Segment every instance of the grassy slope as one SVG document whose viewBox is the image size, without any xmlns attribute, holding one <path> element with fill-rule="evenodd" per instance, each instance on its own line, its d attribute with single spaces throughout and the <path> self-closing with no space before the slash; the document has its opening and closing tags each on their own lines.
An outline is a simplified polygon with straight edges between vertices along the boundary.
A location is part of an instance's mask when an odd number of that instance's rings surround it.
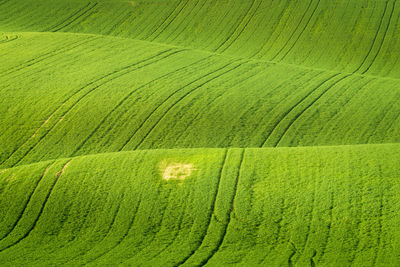
<svg viewBox="0 0 400 267">
<path fill-rule="evenodd" d="M 111 153 L 36 163 L 4 170 L 0 175 L 2 190 L 0 201 L 9 203 L 11 198 L 17 200 L 3 223 L 0 234 L 4 237 L 0 242 L 0 261 L 14 265 L 39 264 L 65 264 L 73 266 L 89 263 L 94 266 L 118 263 L 153 266 L 162 264 L 173 265 L 183 263 L 189 266 L 207 263 L 216 265 L 233 263 L 278 265 L 293 264 L 330 264 L 344 266 L 350 263 L 368 265 L 376 263 L 397 265 L 400 261 L 396 253 L 400 243 L 398 232 L 399 182 L 400 146 L 396 144 L 376 145 L 266 149 L 228 149 L 144 150 L 140 151 Z M 192 163 L 195 171 L 183 181 L 161 179 L 162 171 L 161 166 L 166 162 Z"/>
<path fill-rule="evenodd" d="M 399 4 L 395 1 L 352 0 L 346 1 L 260 1 L 151 0 L 131 1 L 62 1 L 2 0 L 0 4 L 0 161 L 0 213 L 5 215 L 0 220 L 0 263 L 9 265 L 78 264 L 111 264 L 176 265 L 223 264 L 310 265 L 321 264 L 350 265 L 398 265 L 398 199 L 399 153 L 400 121 Z M 195 165 L 192 175 L 185 182 L 161 180 L 160 167 L 175 162 Z M 301 148 L 283 148 L 288 146 L 310 146 Z M 322 145 L 343 145 L 328 148 Z M 272 150 L 260 147 L 280 147 Z"/>
<path fill-rule="evenodd" d="M 239 59 L 200 51 L 130 40 L 87 35 L 22 33 L 17 40 L 2 45 L 7 52 L 5 64 L 0 76 L 0 91 L 3 96 L 0 101 L 1 130 L 0 166 L 7 167 L 44 160 L 93 153 L 138 149 L 193 147 L 250 147 L 328 145 L 382 143 L 392 143 L 400 141 L 400 106 L 398 102 L 400 91 L 399 80 L 353 74 L 347 74 L 246 59 Z M 21 52 L 21 48 L 29 45 L 30 49 Z"/>
</svg>

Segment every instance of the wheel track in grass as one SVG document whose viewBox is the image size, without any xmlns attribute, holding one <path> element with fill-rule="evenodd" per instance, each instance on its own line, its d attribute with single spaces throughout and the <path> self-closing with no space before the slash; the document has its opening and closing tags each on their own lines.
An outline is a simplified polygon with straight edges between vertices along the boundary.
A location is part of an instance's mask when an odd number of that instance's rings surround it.
<svg viewBox="0 0 400 267">
<path fill-rule="evenodd" d="M 222 50 L 222 52 L 224 52 L 236 42 L 245 30 L 249 24 L 252 20 L 259 9 L 263 1 L 264 0 L 260 0 L 254 11 L 252 12 L 250 16 L 245 23 L 245 24 L 239 32 L 233 39 L 229 44 L 229 45 Z"/>
<path fill-rule="evenodd" d="M 142 85 L 136 88 L 124 97 L 107 115 L 102 119 L 98 125 L 90 134 L 77 148 L 72 155 L 75 155 L 98 130 L 111 115 L 131 97 L 134 93 L 143 88 L 159 80 L 174 74 L 175 73 L 188 68 L 188 67 L 193 66 L 199 63 L 199 62 L 207 60 L 211 58 L 211 56 L 204 58 L 195 62 L 180 68 L 168 73 L 154 79 L 149 82 Z M 109 131 L 112 127 L 112 125 L 110 125 L 106 132 L 110 132 Z M 121 118 L 123 115 L 122 113 Z"/>
<path fill-rule="evenodd" d="M 290 121 L 288 125 L 285 129 L 283 133 L 279 138 L 275 144 L 274 147 L 278 146 L 281 141 L 291 127 L 306 111 L 322 97 L 333 87 L 348 77 L 352 75 L 350 74 L 348 74 L 339 79 L 332 84 L 323 92 L 318 96 L 308 105 L 299 113 Z"/>
<path fill-rule="evenodd" d="M 190 0 L 180 0 L 179 3 L 173 10 L 170 14 L 170 15 L 166 17 L 164 21 L 160 24 L 160 26 L 155 29 L 155 31 L 150 34 L 148 38 L 151 38 L 151 41 L 153 41 L 160 36 L 179 15 L 182 11 L 187 5 L 189 1 Z M 172 15 L 177 9 L 178 9 L 178 10 L 175 16 L 172 18 L 171 19 Z M 182 2 L 183 4 L 183 5 L 179 10 L 178 8 L 178 5 L 179 7 Z M 169 22 L 166 21 L 169 20 Z M 159 31 L 158 32 L 158 33 L 155 32 Z M 155 36 L 152 35 L 155 34 Z M 164 27 L 162 26 L 165 25 Z"/>
<path fill-rule="evenodd" d="M 26 210 L 33 196 L 37 191 L 37 189 L 40 183 L 48 172 L 50 168 L 54 165 L 55 161 L 52 162 L 52 163 L 48 165 L 38 180 L 36 181 L 32 190 L 29 194 L 29 195 L 26 201 L 23 205 L 23 207 L 20 213 L 18 214 L 17 219 L 12 225 L 9 231 L 2 236 L 1 235 L 0 240 L 2 240 L 6 238 L 15 228 L 18 224 Z"/>
<path fill-rule="evenodd" d="M 199 248 L 203 242 L 203 241 L 206 236 L 208 229 L 210 225 L 213 214 L 215 214 L 216 202 L 218 195 L 219 191 L 219 187 L 221 182 L 223 172 L 226 167 L 227 157 L 230 150 L 229 148 L 224 148 L 224 151 L 222 163 L 218 174 L 217 182 L 215 192 L 213 193 L 213 197 L 211 209 L 207 215 L 208 220 L 207 221 L 207 227 L 201 238 L 201 239 L 196 246 L 191 252 L 180 261 L 178 263 L 174 264 L 174 267 L 176 267 L 184 264 L 191 256 L 195 254 L 195 253 Z"/>
<path fill-rule="evenodd" d="M 192 84 L 212 74 L 225 68 L 233 63 L 234 62 L 231 62 L 213 71 L 201 76 L 181 87 L 175 91 L 171 94 L 152 110 L 139 126 L 127 140 L 124 144 L 119 150 L 120 151 L 124 149 L 136 134 L 157 110 L 170 99 L 176 94 Z M 138 146 L 139 145 L 135 146 L 138 147 Z"/>
<path fill-rule="evenodd" d="M 159 223 L 159 228 L 155 231 L 153 236 L 148 241 L 147 246 L 146 244 L 138 250 L 132 255 L 125 260 L 124 261 L 128 260 L 133 257 L 140 253 L 144 250 L 148 248 L 154 241 L 159 233 L 161 232 L 162 224 L 166 215 L 165 214 L 167 209 L 168 209 L 170 202 L 172 188 L 169 188 L 168 195 L 168 202 L 167 200 L 166 208 L 162 211 L 161 216 L 160 225 Z M 143 242 L 143 241 L 142 239 L 139 244 L 140 246 Z"/>
<path fill-rule="evenodd" d="M 313 89 L 311 90 L 304 96 L 294 105 L 285 112 L 282 115 L 274 125 L 267 136 L 264 140 L 260 147 L 264 147 L 267 142 L 272 135 L 275 130 L 284 119 L 298 106 L 306 99 L 322 86 L 329 81 L 340 74 L 341 73 L 337 73 L 333 75 L 331 75 L 331 76 L 320 83 Z M 317 76 L 320 74 L 322 73 L 318 73 Z"/>
<path fill-rule="evenodd" d="M 106 33 L 105 31 L 105 35 L 110 36 L 112 36 L 112 33 L 115 32 L 116 29 L 120 26 L 124 24 L 132 15 L 130 12 L 128 12 L 124 15 L 122 15 L 120 20 L 114 24 L 113 25 Z"/>
<path fill-rule="evenodd" d="M 171 110 L 183 99 L 190 94 L 196 91 L 206 84 L 236 69 L 242 65 L 246 63 L 247 62 L 242 62 L 244 63 L 240 63 L 236 66 L 222 73 L 217 75 L 214 77 L 202 83 L 186 93 L 182 96 L 169 107 L 161 116 L 145 135 L 139 143 L 135 146 L 135 150 L 140 146 L 151 133 L 162 119 L 168 114 L 170 110 Z M 240 60 L 236 60 L 226 65 L 222 68 L 217 70 L 218 71 L 228 66 L 233 64 Z M 210 74 L 215 73 L 215 71 L 211 73 Z M 201 79 L 205 77 L 206 76 L 202 77 L 201 78 Z M 127 142 L 129 143 L 131 139 Z"/>
<path fill-rule="evenodd" d="M 280 216 L 278 220 L 276 222 L 277 226 L 277 230 L 276 237 L 274 243 L 274 247 L 266 254 L 265 254 L 263 258 L 258 261 L 258 263 L 259 265 L 264 264 L 264 263 L 270 254 L 276 249 L 277 245 L 280 245 L 278 243 L 281 236 L 282 229 L 283 227 L 282 222 L 285 216 L 284 216 L 287 209 L 287 203 L 286 198 L 282 198 L 280 202 Z"/>
<path fill-rule="evenodd" d="M 112 219 L 110 223 L 107 228 L 106 232 L 103 237 L 99 240 L 98 239 L 98 243 L 101 243 L 108 235 L 111 229 L 114 224 L 118 213 L 119 213 L 121 205 L 122 199 L 124 198 L 125 194 L 125 192 L 123 192 L 121 197 L 121 201 L 119 201 L 117 205 L 118 205 L 116 210 L 115 211 L 112 215 Z M 85 255 L 95 247 L 93 246 L 88 250 L 82 251 L 82 252 L 76 255 L 72 258 L 62 263 L 62 264 L 66 264 L 72 261 L 81 256 L 83 256 Z"/>
<path fill-rule="evenodd" d="M 326 236 L 326 237 L 323 243 L 322 250 L 320 257 L 319 256 L 320 261 L 322 260 L 325 254 L 327 246 L 328 246 L 330 236 L 331 236 L 332 225 L 333 217 L 334 199 L 334 191 L 330 192 L 330 205 L 328 213 L 329 215 L 329 219 L 327 227 L 328 229 Z"/>
<path fill-rule="evenodd" d="M 125 240 L 129 233 L 135 221 L 138 210 L 141 203 L 142 194 L 142 190 L 139 198 L 139 202 L 135 210 L 134 215 L 130 221 L 128 226 L 125 232 L 122 236 L 111 248 L 106 250 L 90 260 L 85 263 L 86 264 L 92 263 L 102 257 L 110 253 L 118 247 Z M 163 210 L 161 216 L 163 219 L 165 214 L 165 210 Z M 171 193 L 171 189 L 169 189 L 168 192 L 168 200 L 169 198 Z M 157 231 L 151 239 L 150 242 L 156 237 L 154 236 L 158 233 Z M 163 186 L 160 183 L 159 187 Z M 140 252 L 141 250 L 137 251 Z"/>
<path fill-rule="evenodd" d="M 178 4 L 174 6 L 174 8 L 172 10 L 165 18 L 151 33 L 145 37 L 143 38 L 146 40 L 152 36 L 152 35 L 156 33 L 159 28 L 163 26 L 166 22 L 172 15 L 178 7 L 183 2 L 181 1 L 176 1 Z"/>
<path fill-rule="evenodd" d="M 184 220 L 185 210 L 187 207 L 187 201 L 185 201 L 183 212 L 179 215 L 181 215 L 179 219 L 179 225 L 177 229 L 174 234 L 174 237 L 171 239 L 169 239 L 167 245 L 162 249 L 154 255 L 148 260 L 154 259 L 161 255 L 164 251 L 171 247 L 171 246 L 176 240 L 179 235 L 180 229 L 182 229 L 182 224 Z M 122 261 L 122 262 L 119 263 L 122 264 L 136 256 L 136 254 Z M 189 197 L 191 192 L 186 192 L 184 198 L 182 199 L 190 199 L 190 197 Z M 148 247 L 152 244 L 148 244 L 150 245 L 146 247 Z"/>
<path fill-rule="evenodd" d="M 97 6 L 97 3 L 91 4 L 93 3 L 89 2 L 87 4 L 62 21 L 62 22 L 44 31 L 52 32 L 56 32 L 61 30 L 70 25 L 74 22 L 76 21 L 90 11 Z"/>
<path fill-rule="evenodd" d="M 257 1 L 258 0 L 253 0 L 249 8 L 244 16 L 233 32 L 225 40 L 220 44 L 216 50 L 217 51 L 221 49 L 220 53 L 222 53 L 226 51 L 239 37 L 245 29 L 255 14 L 261 4 L 262 0 L 259 1 L 257 6 L 255 10 L 250 16 L 248 20 L 246 22 L 246 18 L 249 14 L 253 7 Z M 235 35 L 237 36 L 232 38 L 232 37 L 238 30 L 238 35 Z M 224 48 L 222 50 L 221 47 L 222 47 L 227 43 L 229 44 Z M 242 24 L 243 22 L 244 26 L 240 29 L 239 29 Z M 229 43 L 227 41 L 231 40 Z"/>
<path fill-rule="evenodd" d="M 300 254 L 300 257 L 302 254 L 303 256 L 309 242 L 310 233 L 314 217 L 314 213 L 316 201 L 317 185 L 317 181 L 315 177 L 314 181 L 313 186 L 312 200 L 311 207 L 309 224 L 307 227 L 306 237 L 305 239 L 304 246 Z M 296 250 L 292 257 L 294 257 L 298 252 L 297 250 Z M 312 258 L 311 261 L 312 263 Z"/>
<path fill-rule="evenodd" d="M 110 230 L 114 224 L 118 213 L 120 209 L 122 200 L 123 200 L 126 192 L 125 191 L 125 187 L 124 187 L 121 193 L 121 201 L 118 201 L 117 207 L 111 216 L 112 218 L 110 224 L 108 224 L 106 232 L 102 237 L 101 239 L 97 241 L 97 243 L 101 242 L 108 234 Z M 62 263 L 58 261 L 58 264 L 65 264 L 71 261 L 80 256 L 84 255 L 88 251 L 84 250 L 82 252 L 70 259 Z M 76 239 L 77 235 L 74 235 L 71 240 L 67 241 L 69 242 L 57 248 L 58 251 L 63 248 L 65 247 Z M 84 217 L 86 219 L 86 218 L 90 212 L 91 207 L 93 206 L 90 206 L 87 213 Z M 81 230 L 86 220 L 84 220 L 85 221 L 81 224 L 80 229 Z M 115 180 L 114 182 L 110 187 L 110 191 L 112 186 L 115 186 Z M 89 251 L 91 250 L 90 248 Z"/>
<path fill-rule="evenodd" d="M 303 35 L 305 31 L 309 25 L 310 22 L 314 16 L 317 9 L 318 9 L 320 2 L 320 0 L 317 0 L 317 3 L 310 16 L 305 25 L 293 43 L 285 54 L 281 57 L 280 61 L 284 60 L 286 56 L 290 53 L 298 41 Z"/>
<path fill-rule="evenodd" d="M 388 30 L 391 24 L 393 15 L 397 1 L 398 0 L 393 0 L 393 5 L 389 18 L 389 20 L 386 26 L 382 40 L 380 43 L 378 50 L 372 60 L 368 67 L 361 73 L 364 74 L 369 71 L 369 70 L 372 66 L 380 52 L 382 48 L 387 35 Z M 371 49 L 372 51 L 372 48 Z"/>
<path fill-rule="evenodd" d="M 0 166 L 7 162 L 15 153 L 31 140 L 36 137 L 39 130 L 46 126 L 52 117 L 65 105 L 71 99 L 87 88 L 98 82 L 111 76 L 111 78 L 97 85 L 90 89 L 80 97 L 73 103 L 59 116 L 57 120 L 44 135 L 40 136 L 38 142 L 32 146 L 23 154 L 21 158 L 16 161 L 12 166 L 14 166 L 24 159 L 27 154 L 31 151 L 50 133 L 79 102 L 89 94 L 105 84 L 110 82 L 133 71 L 135 71 L 142 68 L 155 63 L 161 60 L 173 55 L 184 51 L 185 50 L 177 50 L 170 53 L 152 62 L 147 63 L 147 62 L 172 50 L 172 48 L 167 50 L 163 51 L 144 60 L 139 61 L 135 63 L 122 68 L 113 72 L 109 73 L 82 87 L 76 91 L 59 106 L 42 124 L 35 132 L 32 136 L 31 136 L 20 146 L 15 149 L 10 155 L 10 156 L 0 163 Z M 130 69 L 142 63 L 146 63 L 144 65 L 137 67 L 139 68 Z"/>
<path fill-rule="evenodd" d="M 57 107 L 35 132 L 34 133 L 31 137 L 26 140 L 22 145 L 14 150 L 9 157 L 10 158 L 18 149 L 24 145 L 30 140 L 36 136 L 40 129 L 46 125 L 50 119 L 54 116 L 57 111 L 61 108 L 71 99 L 76 95 L 87 87 L 103 79 L 108 77 L 115 73 L 117 73 L 127 68 L 129 68 L 136 65 L 136 62 L 135 64 L 129 65 L 121 69 L 107 74 L 87 84 L 83 87 L 74 92 L 74 93 L 61 103 L 61 105 Z M 148 60 L 152 59 L 153 57 L 150 58 L 142 61 L 137 62 L 137 64 L 139 64 Z M 7 157 L 3 162 L 0 163 L 0 166 L 5 162 L 7 161 Z M 170 51 L 172 48 L 162 52 L 161 53 Z M 61 116 L 61 120 L 62 119 L 64 114 L 68 112 L 68 110 Z M 95 89 L 103 84 L 100 84 L 100 85 L 94 88 Z M 81 99 L 78 99 L 77 103 Z M 74 104 L 73 105 L 71 108 L 73 108 Z M 159 54 L 155 55 L 158 56 Z M 111 81 L 109 80 L 110 81 L 105 81 L 107 82 Z"/>
<path fill-rule="evenodd" d="M 270 60 L 270 61 L 274 61 L 279 54 L 286 48 L 290 41 L 293 37 L 300 27 L 300 26 L 305 18 L 311 7 L 314 0 L 310 0 L 310 1 L 306 9 L 297 25 L 294 30 L 290 35 L 289 37 L 281 48 Z"/>
<path fill-rule="evenodd" d="M 263 43 L 260 48 L 251 55 L 250 58 L 253 58 L 257 56 L 265 47 L 271 39 L 272 35 L 273 36 L 280 24 L 284 15 L 287 11 L 289 5 L 290 5 L 289 1 L 285 1 L 286 3 L 282 9 L 278 16 L 279 19 L 270 35 L 269 36 Z M 275 39 L 275 40 L 280 36 L 280 32 Z"/>
<path fill-rule="evenodd" d="M 66 52 L 76 48 L 82 45 L 84 45 L 101 38 L 100 36 L 96 36 L 96 37 L 87 38 L 90 40 L 79 41 L 69 44 L 61 48 L 45 53 L 16 66 L 12 67 L 7 71 L 4 72 L 0 74 L 0 77 L 4 77 L 11 74 L 19 71 L 23 69 L 37 64 L 45 60 Z"/>
<path fill-rule="evenodd" d="M 377 264 L 377 260 L 379 252 L 379 251 L 382 241 L 381 234 L 382 236 L 382 230 L 383 226 L 382 226 L 383 208 L 383 193 L 381 193 L 379 197 L 379 201 L 380 205 L 379 206 L 378 223 L 379 229 L 378 228 L 377 239 L 377 243 L 376 250 L 374 254 L 373 262 L 372 266 L 376 266 Z"/>
<path fill-rule="evenodd" d="M 17 245 L 23 240 L 28 237 L 36 226 L 43 213 L 44 209 L 45 208 L 47 204 L 51 194 L 52 194 L 55 187 L 60 178 L 64 172 L 70 164 L 72 160 L 69 160 L 57 174 L 56 172 L 56 177 L 42 204 L 38 213 L 38 214 L 32 224 L 31 227 L 29 227 L 28 231 L 14 242 L 0 249 L 0 252 L 3 252 L 8 249 Z"/>
<path fill-rule="evenodd" d="M 360 226 L 364 220 L 363 212 L 365 200 L 365 196 L 364 192 L 366 191 L 366 183 L 363 183 L 362 186 L 360 206 L 360 215 L 359 220 L 358 220 L 356 229 L 358 229 L 356 241 L 353 252 L 351 255 L 349 260 L 350 266 L 354 266 L 354 262 L 360 250 L 361 250 L 360 245 L 362 231 L 362 227 L 360 227 Z"/>
<path fill-rule="evenodd" d="M 212 105 L 216 100 L 224 95 L 227 91 L 224 90 L 213 99 L 206 105 L 209 107 L 211 107 L 211 103 Z M 198 112 L 197 112 L 195 116 L 192 119 L 191 118 L 189 124 L 184 128 L 187 130 L 190 128 L 193 123 L 202 113 Z M 256 73 L 252 75 L 241 80 L 240 83 L 244 82 L 250 79 L 260 73 Z M 185 132 L 186 131 L 182 131 L 179 135 L 178 133 L 176 140 L 179 140 Z"/>
<path fill-rule="evenodd" d="M 359 66 L 352 72 L 355 73 L 359 71 L 363 66 L 370 55 L 374 47 L 376 42 L 377 42 L 377 38 L 382 27 L 383 21 L 386 15 L 387 9 L 389 4 L 389 0 L 386 0 L 384 11 L 380 19 L 379 25 L 377 30 L 375 34 L 371 45 L 366 55 Z"/>
<path fill-rule="evenodd" d="M 223 228 L 223 232 L 218 241 L 216 246 L 211 252 L 201 263 L 202 266 L 206 265 L 210 260 L 214 257 L 221 247 L 226 237 L 227 231 L 231 221 L 232 216 L 235 214 L 234 208 L 235 200 L 237 192 L 238 184 L 240 177 L 240 175 L 245 156 L 246 150 L 246 148 L 243 148 L 241 152 L 239 167 L 236 176 L 236 178 L 234 186 L 234 191 L 233 196 L 231 202 L 230 200 L 231 206 L 230 204 L 231 209 L 229 212 L 229 214 L 226 226 Z"/>
<path fill-rule="evenodd" d="M 197 0 L 196 4 L 195 5 L 188 15 L 185 18 L 185 19 L 189 17 L 193 12 L 196 8 L 198 5 L 200 1 L 201 5 L 199 9 L 199 10 L 203 10 L 202 9 L 204 6 L 206 2 L 206 1 Z M 180 32 L 173 37 L 172 38 L 168 43 L 174 43 L 175 41 L 180 35 L 182 33 L 185 31 L 186 27 L 183 27 L 182 25 Z M 170 36 L 166 37 L 168 38 L 172 37 Z"/>
<path fill-rule="evenodd" d="M 131 219 L 126 231 L 125 232 L 120 240 L 118 240 L 116 244 L 111 248 L 96 256 L 92 259 L 85 262 L 85 264 L 87 264 L 94 261 L 99 258 L 103 256 L 114 249 L 116 247 L 125 239 L 136 218 L 136 215 L 140 206 L 142 199 L 142 194 L 143 196 L 142 189 L 139 193 L 139 196 L 137 201 L 137 205 L 134 209 L 133 216 Z M 97 243 L 101 243 L 104 239 L 106 239 L 110 232 L 110 231 L 114 224 L 117 216 L 120 210 L 121 205 L 124 199 L 124 195 L 126 191 L 124 191 L 120 201 L 118 205 L 118 210 L 113 218 L 112 222 L 107 231 L 107 234 Z M 95 248 L 97 244 L 88 250 L 87 250 L 64 263 L 68 263 L 71 261 L 76 260 L 78 257 L 87 255 L 90 251 Z M 143 159 L 144 157 L 141 158 L 138 163 L 143 163 Z"/>
</svg>

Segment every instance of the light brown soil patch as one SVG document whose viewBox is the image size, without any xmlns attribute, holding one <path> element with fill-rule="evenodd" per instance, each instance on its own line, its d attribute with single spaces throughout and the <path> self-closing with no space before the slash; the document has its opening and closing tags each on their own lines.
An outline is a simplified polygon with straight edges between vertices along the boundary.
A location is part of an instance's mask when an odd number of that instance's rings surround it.
<svg viewBox="0 0 400 267">
<path fill-rule="evenodd" d="M 191 176 L 193 172 L 195 169 L 193 164 L 192 163 L 188 163 L 170 162 L 171 163 L 162 162 L 160 165 L 160 170 L 162 175 L 162 179 L 167 180 L 178 180 L 182 181 Z"/>
</svg>

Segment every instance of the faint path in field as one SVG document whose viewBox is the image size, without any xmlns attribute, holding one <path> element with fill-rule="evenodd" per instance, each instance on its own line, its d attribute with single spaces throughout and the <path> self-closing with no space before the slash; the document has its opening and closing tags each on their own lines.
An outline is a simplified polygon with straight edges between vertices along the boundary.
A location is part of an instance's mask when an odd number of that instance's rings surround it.
<svg viewBox="0 0 400 267">
<path fill-rule="evenodd" d="M 227 147 L 224 152 L 222 164 L 219 170 L 218 178 L 216 188 L 214 194 L 213 192 L 213 197 L 212 206 L 208 215 L 207 216 L 207 227 L 201 238 L 201 239 L 198 243 L 191 251 L 191 253 L 186 256 L 179 262 L 174 265 L 174 266 L 178 266 L 184 264 L 196 251 L 201 245 L 206 235 L 211 222 L 212 217 L 215 213 L 216 206 L 216 202 L 220 193 L 220 186 L 223 173 L 225 168 L 227 168 L 226 164 L 229 150 Z"/>
<path fill-rule="evenodd" d="M 327 79 L 326 79 L 319 84 L 313 89 L 311 90 L 294 105 L 288 110 L 284 113 L 282 115 L 272 128 L 269 133 L 260 147 L 264 147 L 272 136 L 275 130 L 295 108 L 305 101 L 306 99 L 321 87 L 328 82 L 341 74 L 337 73 L 333 75 L 332 75 Z M 286 131 L 285 131 L 281 137 L 271 145 L 276 146 L 277 146 L 281 139 L 283 135 L 284 135 Z M 289 125 L 286 129 L 286 130 L 290 127 L 291 123 L 289 123 Z M 302 113 L 301 111 L 300 114 Z"/>
<path fill-rule="evenodd" d="M 227 231 L 229 227 L 232 217 L 235 213 L 235 200 L 237 193 L 238 184 L 240 177 L 241 171 L 245 156 L 246 150 L 245 147 L 241 152 L 241 154 L 238 171 L 237 172 L 234 187 L 234 191 L 232 199 L 230 200 L 231 206 L 230 204 L 231 210 L 227 212 L 230 214 L 227 217 L 227 223 L 224 228 L 222 234 L 219 238 L 216 246 L 211 252 L 201 263 L 201 265 L 206 265 L 215 255 L 218 252 L 222 245 L 225 239 Z"/>
<path fill-rule="evenodd" d="M 324 95 L 333 87 L 337 84 L 345 79 L 351 75 L 346 75 L 344 76 L 333 83 L 324 91 L 318 96 L 308 105 L 302 110 L 290 121 L 288 125 L 285 129 L 283 133 L 279 138 L 277 142 L 276 142 L 274 146 L 278 146 L 283 137 L 284 137 L 290 128 L 304 113 L 305 112 L 316 102 Z"/>
</svg>

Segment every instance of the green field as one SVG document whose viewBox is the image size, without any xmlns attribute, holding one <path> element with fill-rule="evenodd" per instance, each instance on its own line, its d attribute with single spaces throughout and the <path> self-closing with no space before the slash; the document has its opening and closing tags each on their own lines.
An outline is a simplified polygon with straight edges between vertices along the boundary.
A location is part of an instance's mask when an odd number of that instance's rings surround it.
<svg viewBox="0 0 400 267">
<path fill-rule="evenodd" d="M 400 101 L 400 2 L 396 0 L 155 0 L 122 1 L 118 0 L 0 0 L 0 266 L 112 266 L 120 264 L 130 266 L 226 266 L 400 266 Z"/>
</svg>

